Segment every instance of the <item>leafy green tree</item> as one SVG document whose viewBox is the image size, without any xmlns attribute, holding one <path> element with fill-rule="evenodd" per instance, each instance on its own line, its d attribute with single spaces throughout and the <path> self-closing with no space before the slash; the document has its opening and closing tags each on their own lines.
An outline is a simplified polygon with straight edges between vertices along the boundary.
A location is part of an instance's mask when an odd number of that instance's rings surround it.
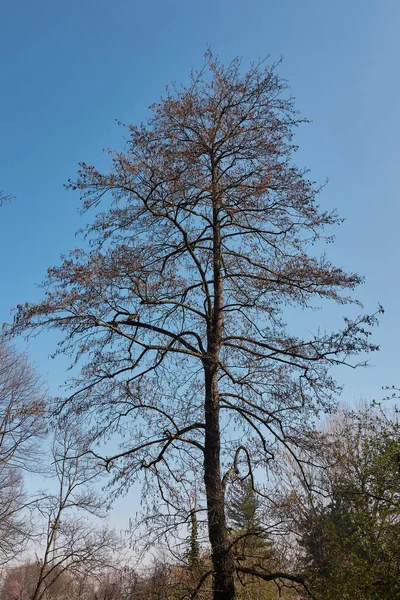
<svg viewBox="0 0 400 600">
<path fill-rule="evenodd" d="M 265 574 L 288 571 L 283 566 L 279 553 L 275 547 L 271 538 L 268 534 L 268 523 L 264 522 L 263 508 L 266 499 L 255 489 L 253 480 L 249 477 L 243 480 L 236 478 L 230 486 L 227 499 L 227 512 L 228 522 L 232 529 L 232 543 L 236 561 L 241 564 L 243 571 L 238 578 L 237 594 L 240 599 L 247 600 L 274 599 L 280 597 L 286 599 L 285 586 L 281 583 L 256 580 L 251 577 L 251 572 L 255 570 Z"/>
<path fill-rule="evenodd" d="M 190 511 L 190 529 L 189 544 L 189 548 L 187 552 L 187 557 L 189 568 L 193 570 L 198 570 L 201 565 L 201 556 L 199 540 L 198 535 L 198 524 L 196 510 L 195 508 Z"/>
<path fill-rule="evenodd" d="M 228 521 L 232 527 L 236 551 L 245 556 L 254 558 L 256 555 L 263 557 L 271 556 L 271 548 L 272 544 L 267 539 L 265 530 L 262 523 L 262 518 L 260 513 L 261 505 L 260 497 L 255 490 L 252 482 L 249 478 L 243 481 L 237 479 L 230 487 L 227 504 L 227 513 Z"/>
<path fill-rule="evenodd" d="M 331 433 L 333 437 L 327 469 L 324 475 L 327 501 L 315 501 L 303 524 L 302 546 L 305 551 L 305 563 L 314 581 L 314 588 L 318 597 L 328 600 L 339 598 L 355 600 L 397 600 L 400 596 L 400 430 L 397 411 L 391 416 L 384 412 L 367 407 L 357 413 L 344 413 Z"/>
<path fill-rule="evenodd" d="M 261 528 L 261 520 L 259 515 L 260 501 L 256 493 L 250 480 L 246 480 L 242 482 L 240 481 L 231 486 L 228 500 L 227 515 L 233 527 L 238 531 L 252 532 L 256 535 Z"/>
</svg>

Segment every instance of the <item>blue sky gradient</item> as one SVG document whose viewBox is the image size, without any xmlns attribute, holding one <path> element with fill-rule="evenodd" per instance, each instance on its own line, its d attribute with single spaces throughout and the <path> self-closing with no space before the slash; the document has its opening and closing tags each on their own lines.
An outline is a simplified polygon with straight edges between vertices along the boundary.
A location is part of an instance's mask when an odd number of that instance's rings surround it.
<svg viewBox="0 0 400 600">
<path fill-rule="evenodd" d="M 63 190 L 63 183 L 76 175 L 78 161 L 104 166 L 109 161 L 102 148 L 122 149 L 124 132 L 114 120 L 136 123 L 145 118 L 150 104 L 159 99 L 168 83 L 187 81 L 191 68 L 201 66 L 207 44 L 224 63 L 241 54 L 245 65 L 269 54 L 272 62 L 284 57 L 278 72 L 289 80 L 297 108 L 313 122 L 299 129 L 297 163 L 310 167 L 312 178 L 320 182 L 330 180 L 320 199 L 324 208 L 336 208 L 346 221 L 337 231 L 337 243 L 326 250 L 335 264 L 364 274 L 367 280 L 357 295 L 370 313 L 381 303 L 387 311 L 373 337 L 383 347 L 380 353 L 371 357 L 374 368 L 357 371 L 342 369 L 336 376 L 345 384 L 344 401 L 382 396 L 381 385 L 400 384 L 398 369 L 398 341 L 400 336 L 398 264 L 400 115 L 399 111 L 400 3 L 396 0 L 245 0 L 204 0 L 200 2 L 177 0 L 157 0 L 147 3 L 130 0 L 72 0 L 68 2 L 16 0 L 2 4 L 0 124 L 0 188 L 17 198 L 0 209 L 0 321 L 11 321 L 10 310 L 18 303 L 41 298 L 39 286 L 48 266 L 58 263 L 59 255 L 80 244 L 74 234 L 83 223 L 77 212 L 79 195 Z M 54 336 L 44 336 L 29 343 L 30 353 L 54 392 L 65 377 L 65 361 L 48 361 L 48 355 L 54 348 Z M 328 327 L 343 311 L 323 308 L 320 322 Z"/>
</svg>

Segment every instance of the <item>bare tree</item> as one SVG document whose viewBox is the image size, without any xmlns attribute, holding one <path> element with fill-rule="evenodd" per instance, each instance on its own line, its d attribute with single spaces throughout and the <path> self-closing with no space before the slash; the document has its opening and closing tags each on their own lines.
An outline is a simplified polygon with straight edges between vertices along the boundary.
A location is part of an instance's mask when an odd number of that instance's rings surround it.
<svg viewBox="0 0 400 600">
<path fill-rule="evenodd" d="M 35 458 L 35 449 L 38 439 L 45 434 L 45 419 L 46 399 L 42 382 L 32 366 L 26 354 L 17 350 L 4 333 L 0 338 L 0 468 L 5 465 L 27 468 Z"/>
<path fill-rule="evenodd" d="M 17 470 L 0 468 L 0 565 L 10 562 L 24 549 L 27 538 L 30 531 L 30 524 L 24 509 L 27 503 L 24 491 L 21 473 Z"/>
<path fill-rule="evenodd" d="M 36 562 L 29 561 L 7 569 L 7 570 L 2 578 L 0 592 L 0 596 L 1 600 L 29 600 L 33 592 L 37 574 L 38 566 Z"/>
<path fill-rule="evenodd" d="M 43 498 L 38 508 L 45 522 L 44 541 L 40 540 L 44 548 L 41 558 L 38 558 L 38 570 L 34 589 L 30 600 L 40 600 L 48 594 L 64 574 L 80 576 L 87 575 L 94 576 L 101 571 L 113 565 L 113 553 L 121 548 L 121 543 L 114 531 L 103 527 L 99 528 L 87 518 L 87 515 L 104 516 L 104 500 L 97 490 L 92 489 L 91 485 L 98 479 L 99 469 L 92 457 L 87 455 L 81 438 L 77 432 L 66 426 L 64 430 L 58 432 L 53 447 L 53 467 L 54 471 L 51 475 L 56 477 L 58 491 Z"/>
<path fill-rule="evenodd" d="M 114 600 L 114 598 L 129 600 L 129 595 L 117 594 L 114 596 L 106 593 L 111 586 L 108 582 L 110 581 L 110 574 L 105 572 L 98 576 L 92 577 L 86 574 L 70 573 L 66 571 L 60 575 L 47 592 L 46 597 L 52 600 Z M 0 589 L 0 600 L 31 600 L 35 590 L 40 569 L 40 562 L 30 560 L 8 568 L 2 578 Z M 99 593 L 99 589 L 105 590 L 105 593 Z M 114 586 L 120 592 L 123 585 L 120 585 L 119 589 Z"/>
<path fill-rule="evenodd" d="M 362 281 L 358 274 L 347 274 L 311 249 L 314 242 L 323 243 L 325 228 L 339 222 L 336 213 L 320 210 L 316 200 L 319 190 L 293 162 L 293 130 L 301 121 L 275 68 L 257 62 L 243 76 L 238 59 L 225 68 L 207 52 L 204 70 L 194 73 L 189 86 L 172 90 L 154 107 L 148 123 L 130 127 L 126 151 L 114 154 L 109 174 L 82 163 L 78 180 L 69 186 L 82 192 L 84 212 L 105 205 L 85 231 L 92 244 L 91 251 L 75 250 L 59 266 L 49 270 L 44 302 L 20 306 L 14 325 L 15 332 L 55 327 L 66 335 L 57 352 L 64 352 L 85 363 L 75 382 L 75 391 L 59 403 L 59 410 L 75 411 L 90 424 L 93 439 L 118 431 L 124 436 L 120 453 L 103 458 L 108 469 L 113 469 L 115 481 L 127 486 L 144 471 L 155 476 L 161 497 L 171 510 L 182 511 L 175 487 L 191 484 L 186 465 L 196 464 L 204 479 L 209 539 L 212 548 L 213 600 L 232 600 L 235 596 L 235 576 L 245 569 L 235 562 L 225 515 L 225 491 L 231 475 L 241 470 L 254 481 L 255 467 L 272 469 L 275 446 L 283 443 L 293 455 L 307 425 L 319 411 L 333 407 L 338 387 L 330 375 L 332 365 L 352 364 L 352 356 L 377 348 L 369 341 L 369 326 L 375 323 L 374 315 L 345 320 L 342 329 L 301 338 L 285 328 L 285 307 L 314 308 L 318 300 L 343 304 L 354 302 L 347 294 Z M 283 578 L 300 583 L 304 580 L 299 574 L 261 571 L 246 566 L 246 572 L 266 581 Z"/>
<path fill-rule="evenodd" d="M 21 469 L 32 468 L 35 460 L 38 440 L 43 437 L 46 429 L 44 417 L 46 406 L 42 383 L 25 354 L 18 351 L 4 335 L 0 336 L 0 563 L 8 562 L 21 552 L 30 532 L 29 510 L 33 503 L 24 494 Z"/>
</svg>

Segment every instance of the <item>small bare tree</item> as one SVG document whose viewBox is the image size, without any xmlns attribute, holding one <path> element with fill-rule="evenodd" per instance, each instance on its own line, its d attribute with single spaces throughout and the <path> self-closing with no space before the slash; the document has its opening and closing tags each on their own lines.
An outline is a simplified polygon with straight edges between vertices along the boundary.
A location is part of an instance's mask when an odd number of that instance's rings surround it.
<svg viewBox="0 0 400 600">
<path fill-rule="evenodd" d="M 43 437 L 46 429 L 44 417 L 46 404 L 42 383 L 25 354 L 17 350 L 5 335 L 0 335 L 0 564 L 11 561 L 22 549 L 30 531 L 29 510 L 32 503 L 26 499 L 23 488 L 21 469 L 33 468 L 36 454 L 38 440 Z"/>
<path fill-rule="evenodd" d="M 34 589 L 38 567 L 37 563 L 32 561 L 28 561 L 8 568 L 2 578 L 0 590 L 0 600 L 30 600 Z"/>
<path fill-rule="evenodd" d="M 113 565 L 114 561 L 113 553 L 121 549 L 121 542 L 115 532 L 105 527 L 98 528 L 87 516 L 105 517 L 104 498 L 92 486 L 99 477 L 99 467 L 93 456 L 87 455 L 81 436 L 66 425 L 63 430 L 58 431 L 53 446 L 53 468 L 49 475 L 56 478 L 57 488 L 54 494 L 47 494 L 37 507 L 45 523 L 44 541 L 38 542 L 45 547 L 38 561 L 39 566 L 34 590 L 30 600 L 40 600 L 46 596 L 63 574 L 88 575 L 93 576 Z"/>
<path fill-rule="evenodd" d="M 0 566 L 11 561 L 22 552 L 28 535 L 30 530 L 29 521 L 25 512 L 26 504 L 21 473 L 15 469 L 8 469 L 0 468 Z"/>
<path fill-rule="evenodd" d="M 317 202 L 318 189 L 293 162 L 293 130 L 301 121 L 275 68 L 257 62 L 243 76 L 238 59 L 224 68 L 208 52 L 204 69 L 193 75 L 189 86 L 173 90 L 152 109 L 152 118 L 141 126 L 130 125 L 126 151 L 114 154 L 110 173 L 100 173 L 95 167 L 82 164 L 78 180 L 70 186 L 82 192 L 84 212 L 100 206 L 108 194 L 112 199 L 86 229 L 92 251 L 75 250 L 60 266 L 49 270 L 44 301 L 19 307 L 14 332 L 55 327 L 66 335 L 59 350 L 85 362 L 73 393 L 60 403 L 59 410 L 73 410 L 90 423 L 94 439 L 117 431 L 124 435 L 120 453 L 104 458 L 106 467 L 114 469 L 115 481 L 127 486 L 144 471 L 154 476 L 163 501 L 179 513 L 182 509 L 175 488 L 190 483 L 186 466 L 193 463 L 203 475 L 209 539 L 212 549 L 213 600 L 235 599 L 235 577 L 245 570 L 235 559 L 225 513 L 225 495 L 230 476 L 244 468 L 254 482 L 255 468 L 271 469 L 277 444 L 283 444 L 294 454 L 308 424 L 321 409 L 333 408 L 338 387 L 329 373 L 332 365 L 353 364 L 352 356 L 377 348 L 369 340 L 369 326 L 375 323 L 373 315 L 347 320 L 338 332 L 318 332 L 304 339 L 286 329 L 285 307 L 315 308 L 316 301 L 331 301 L 343 305 L 354 300 L 347 294 L 363 280 L 355 273 L 346 273 L 315 253 L 314 242 L 322 243 L 325 228 L 339 222 L 337 215 L 320 209 Z M 284 577 L 296 583 L 304 580 L 294 573 L 266 572 L 246 566 L 246 574 L 268 581 Z"/>
<path fill-rule="evenodd" d="M 46 399 L 42 382 L 32 366 L 26 354 L 17 350 L 4 333 L 0 338 L 0 467 L 12 464 L 13 468 L 17 467 L 28 468 L 35 458 L 38 439 L 42 437 L 46 430 L 44 417 L 46 406 Z"/>
</svg>

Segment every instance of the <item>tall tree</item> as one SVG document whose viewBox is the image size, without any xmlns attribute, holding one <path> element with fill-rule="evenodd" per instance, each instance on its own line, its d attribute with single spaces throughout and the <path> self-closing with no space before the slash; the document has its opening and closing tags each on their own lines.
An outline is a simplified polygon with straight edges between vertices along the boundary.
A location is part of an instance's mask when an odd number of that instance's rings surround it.
<svg viewBox="0 0 400 600">
<path fill-rule="evenodd" d="M 65 352 L 84 365 L 75 382 L 75 391 L 60 403 L 59 410 L 75 411 L 90 421 L 93 439 L 121 430 L 126 438 L 118 454 L 103 458 L 107 467 L 114 470 L 114 481 L 128 486 L 143 470 L 156 476 L 163 499 L 169 503 L 173 480 L 177 486 L 185 479 L 185 464 L 194 464 L 203 472 L 211 549 L 214 600 L 232 600 L 235 596 L 235 573 L 243 568 L 234 560 L 225 512 L 225 486 L 233 469 L 271 466 L 276 443 L 283 443 L 294 452 L 299 433 L 318 411 L 332 406 L 337 388 L 328 371 L 332 365 L 349 364 L 353 355 L 377 348 L 369 342 L 369 327 L 376 317 L 366 316 L 346 321 L 341 331 L 319 333 L 304 339 L 286 330 L 283 313 L 286 306 L 314 307 L 318 298 L 344 304 L 352 301 L 345 291 L 357 287 L 362 278 L 333 266 L 324 255 L 320 259 L 308 248 L 324 237 L 324 228 L 340 221 L 334 212 L 320 210 L 316 201 L 319 190 L 292 161 L 294 129 L 301 121 L 275 68 L 257 62 L 243 75 L 238 59 L 225 68 L 207 52 L 204 69 L 193 74 L 189 85 L 167 92 L 167 96 L 152 107 L 152 116 L 144 125 L 130 125 L 126 151 L 113 154 L 111 170 L 105 174 L 83 162 L 77 181 L 69 186 L 81 192 L 84 212 L 99 210 L 85 231 L 93 247 L 88 251 L 76 249 L 57 267 L 49 269 L 44 302 L 19 306 L 14 332 L 56 327 L 65 335 L 57 352 Z M 254 572 L 254 576 L 271 580 L 282 576 L 301 581 L 295 574 Z"/>
</svg>

